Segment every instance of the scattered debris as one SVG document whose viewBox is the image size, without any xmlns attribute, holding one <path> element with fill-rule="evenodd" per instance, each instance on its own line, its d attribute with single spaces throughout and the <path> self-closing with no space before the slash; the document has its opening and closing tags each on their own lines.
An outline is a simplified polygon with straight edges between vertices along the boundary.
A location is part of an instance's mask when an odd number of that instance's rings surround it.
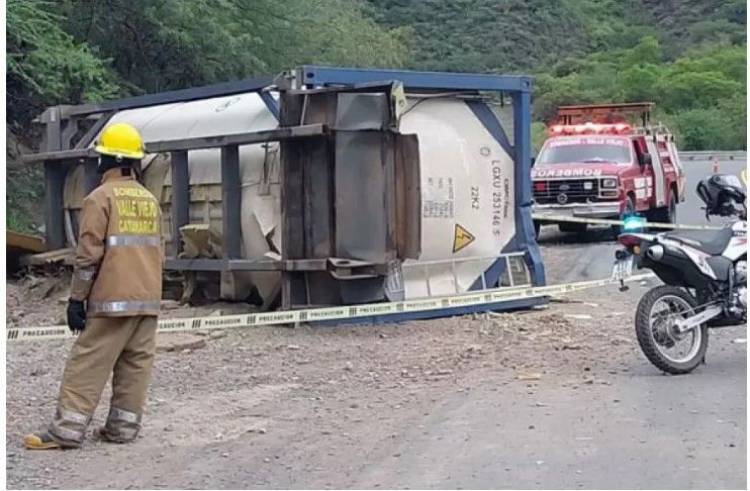
<svg viewBox="0 0 750 491">
<path fill-rule="evenodd" d="M 538 372 L 518 372 L 517 375 L 517 379 L 523 381 L 541 380 L 542 374 Z"/>
<path fill-rule="evenodd" d="M 206 340 L 202 337 L 188 333 L 159 333 L 156 340 L 157 352 L 170 352 L 179 351 L 184 353 L 187 350 L 193 350 L 202 348 L 206 346 Z"/>
</svg>

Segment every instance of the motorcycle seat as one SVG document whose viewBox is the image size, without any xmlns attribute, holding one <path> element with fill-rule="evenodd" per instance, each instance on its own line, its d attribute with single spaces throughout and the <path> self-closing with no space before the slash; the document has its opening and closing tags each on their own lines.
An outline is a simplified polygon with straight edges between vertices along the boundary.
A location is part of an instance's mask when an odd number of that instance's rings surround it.
<svg viewBox="0 0 750 491">
<path fill-rule="evenodd" d="M 720 230 L 701 230 L 679 231 L 666 233 L 664 237 L 677 241 L 711 255 L 719 255 L 725 250 L 733 235 L 732 229 L 727 227 Z"/>
</svg>

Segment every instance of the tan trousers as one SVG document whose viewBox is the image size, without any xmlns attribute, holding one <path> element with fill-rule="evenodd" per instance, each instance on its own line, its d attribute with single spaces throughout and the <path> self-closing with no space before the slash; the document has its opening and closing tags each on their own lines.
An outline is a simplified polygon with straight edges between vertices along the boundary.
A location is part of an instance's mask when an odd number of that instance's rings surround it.
<svg viewBox="0 0 750 491">
<path fill-rule="evenodd" d="M 154 360 L 157 316 L 135 316 L 131 317 L 92 317 L 87 320 L 85 329 L 76 340 L 66 364 L 60 391 L 57 412 L 49 430 L 53 437 L 65 446 L 78 446 L 82 443 L 86 428 L 99 401 L 102 392 L 111 374 L 113 395 L 110 404 L 110 411 L 102 436 L 114 441 L 123 442 L 134 440 L 138 433 Z"/>
</svg>

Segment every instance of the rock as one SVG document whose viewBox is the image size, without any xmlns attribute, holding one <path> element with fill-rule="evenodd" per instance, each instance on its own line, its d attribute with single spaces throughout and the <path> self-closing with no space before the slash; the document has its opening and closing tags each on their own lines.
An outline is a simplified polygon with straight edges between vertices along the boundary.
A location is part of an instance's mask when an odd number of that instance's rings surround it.
<svg viewBox="0 0 750 491">
<path fill-rule="evenodd" d="M 614 335 L 611 341 L 612 346 L 613 345 L 622 345 L 631 344 L 632 342 L 633 341 L 629 338 L 624 336 L 618 335 Z"/>
<path fill-rule="evenodd" d="M 188 333 L 161 333 L 157 335 L 156 343 L 157 345 L 157 352 L 168 352 L 190 350 L 200 349 L 206 346 L 206 341 L 204 338 Z"/>
<path fill-rule="evenodd" d="M 576 344 L 564 344 L 562 347 L 563 350 L 580 350 L 584 348 L 580 345 Z"/>
<path fill-rule="evenodd" d="M 517 379 L 523 381 L 536 380 L 540 380 L 542 376 L 542 374 L 538 372 L 537 372 L 518 371 L 520 372 L 517 372 Z"/>
<path fill-rule="evenodd" d="M 299 350 L 301 349 L 300 346 L 292 344 L 290 344 L 286 346 L 286 349 L 291 350 Z"/>
<path fill-rule="evenodd" d="M 162 300 L 161 303 L 161 310 L 175 310 L 180 308 L 180 304 L 178 301 L 174 300 Z"/>
</svg>

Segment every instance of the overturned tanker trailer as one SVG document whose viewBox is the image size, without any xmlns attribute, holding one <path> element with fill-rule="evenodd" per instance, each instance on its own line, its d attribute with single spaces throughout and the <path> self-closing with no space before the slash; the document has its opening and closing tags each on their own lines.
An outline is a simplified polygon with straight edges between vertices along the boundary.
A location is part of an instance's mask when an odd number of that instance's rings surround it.
<svg viewBox="0 0 750 491">
<path fill-rule="evenodd" d="M 45 235 L 49 248 L 74 247 L 82 198 L 97 185 L 95 139 L 108 123 L 128 122 L 140 130 L 148 151 L 140 172 L 143 183 L 160 199 L 164 213 L 163 233 L 167 242 L 167 276 L 179 281 L 185 300 L 201 292 L 228 300 L 251 301 L 264 309 L 343 305 L 450 295 L 471 290 L 544 284 L 544 269 L 534 237 L 530 208 L 530 81 L 528 77 L 336 68 L 304 66 L 273 79 L 255 79 L 87 105 L 51 107 L 38 118 L 45 128 L 41 152 L 24 159 L 45 164 Z M 530 299 L 407 315 L 412 318 L 524 307 L 541 302 L 539 298 Z"/>
</svg>

